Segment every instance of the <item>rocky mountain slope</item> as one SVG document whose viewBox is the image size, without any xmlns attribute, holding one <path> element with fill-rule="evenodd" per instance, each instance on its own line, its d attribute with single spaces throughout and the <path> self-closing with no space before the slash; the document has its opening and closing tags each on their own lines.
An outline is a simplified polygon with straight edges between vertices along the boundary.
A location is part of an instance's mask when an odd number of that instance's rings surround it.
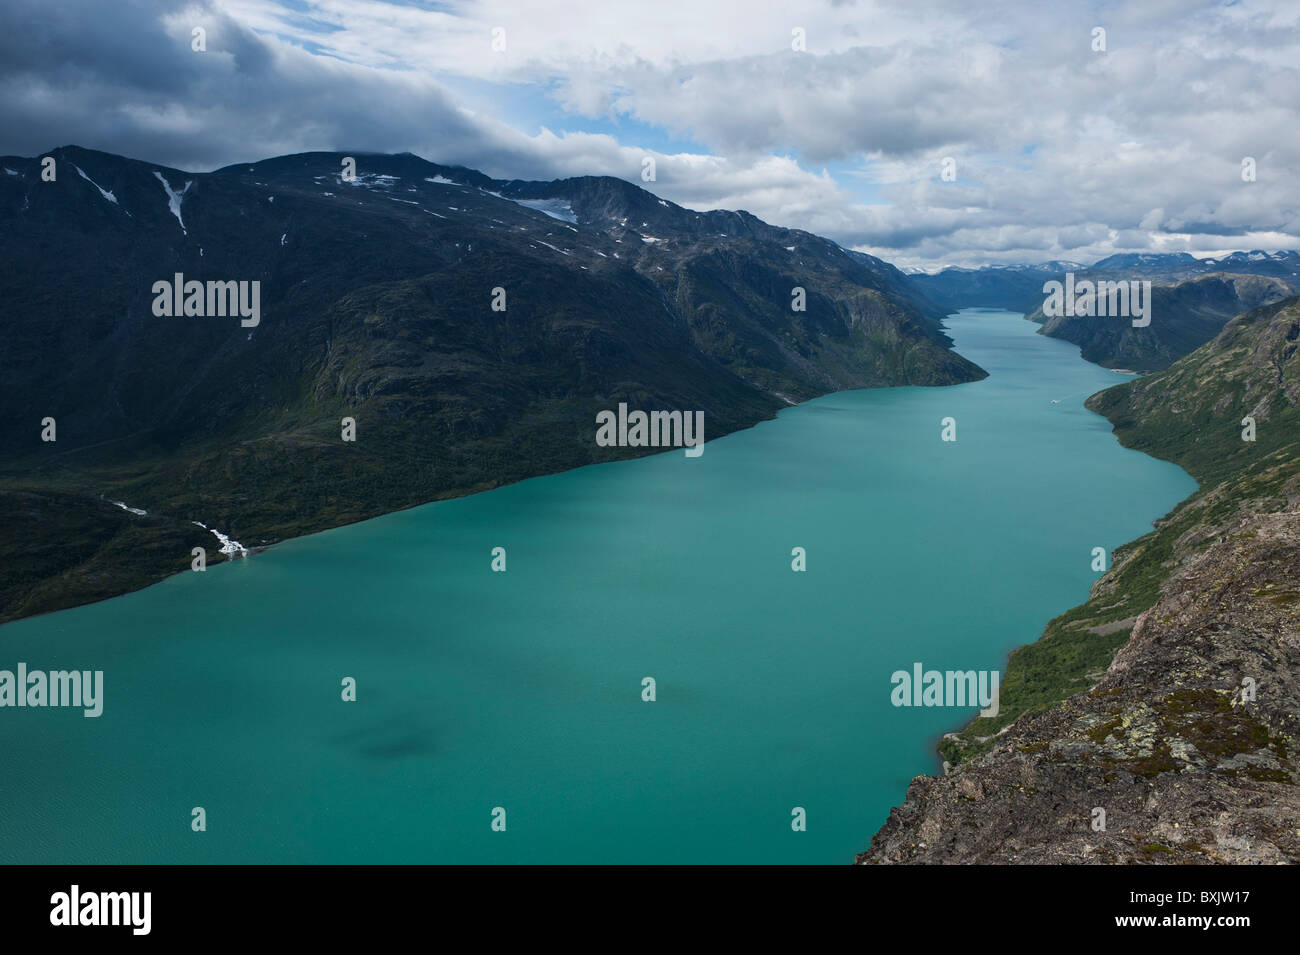
<svg viewBox="0 0 1300 955">
<path fill-rule="evenodd" d="M 942 777 L 917 777 L 859 863 L 1268 863 L 1300 861 L 1300 764 L 1300 355 L 1300 299 L 1293 298 L 1240 315 L 1213 340 L 1167 370 L 1093 395 L 1088 406 L 1110 418 L 1122 443 L 1182 464 L 1199 480 L 1200 491 L 1159 522 L 1156 530 L 1116 553 L 1112 569 L 1095 585 L 1090 601 L 1051 622 L 1041 641 L 1015 651 L 1008 664 L 998 718 L 975 720 L 942 747 L 956 767 Z M 1255 421 L 1255 441 L 1242 440 L 1246 417 Z M 1098 808 L 1105 811 L 1105 831 L 1094 828 Z"/>
<path fill-rule="evenodd" d="M 1130 316 L 1044 316 L 1041 306 L 1029 315 L 1030 320 L 1042 323 L 1041 334 L 1070 341 L 1080 346 L 1082 357 L 1106 367 L 1140 371 L 1159 370 L 1213 338 L 1232 317 L 1258 306 L 1280 301 L 1295 294 L 1300 286 L 1277 277 L 1223 273 L 1210 273 L 1168 284 L 1152 284 L 1148 326 L 1135 328 Z"/>
<path fill-rule="evenodd" d="M 771 226 L 744 212 L 693 212 L 618 179 L 588 177 L 549 182 L 504 181 L 406 155 L 310 153 L 196 174 L 76 147 L 52 150 L 55 178 L 47 182 L 43 157 L 0 157 L 0 336 L 0 442 L 0 621 L 131 590 L 189 566 L 194 545 L 219 558 L 212 528 L 249 547 L 536 475 L 656 450 L 596 446 L 595 413 L 626 401 L 631 409 L 704 411 L 706 440 L 754 424 L 789 404 L 844 388 L 955 383 L 985 374 L 952 351 L 937 310 L 888 265 L 808 233 Z M 259 282 L 259 317 L 158 315 L 155 282 Z M 341 440 L 344 417 L 355 419 L 356 441 Z M 56 422 L 56 441 L 42 441 L 46 418 Z"/>
</svg>

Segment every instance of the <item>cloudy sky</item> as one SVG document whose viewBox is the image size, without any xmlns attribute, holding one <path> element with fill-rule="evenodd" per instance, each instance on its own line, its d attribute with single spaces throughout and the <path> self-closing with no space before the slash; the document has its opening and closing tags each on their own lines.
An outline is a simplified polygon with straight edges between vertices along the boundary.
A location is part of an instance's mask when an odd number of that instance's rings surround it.
<svg viewBox="0 0 1300 955">
<path fill-rule="evenodd" d="M 30 156 L 70 142 L 197 171 L 310 148 L 413 153 L 509 179 L 604 174 L 630 179 L 690 208 L 744 208 L 769 221 L 816 232 L 907 267 L 1097 258 L 1119 250 L 1193 251 L 1300 248 L 1300 2 L 1150 0 L 1128 3 L 823 0 L 228 0 L 0 0 L 0 153 Z M 640 183 L 646 156 L 655 158 L 656 182 Z M 192 50 L 195 27 L 206 31 L 206 52 Z M 1243 181 L 1244 158 L 1254 159 L 1255 181 Z"/>
</svg>

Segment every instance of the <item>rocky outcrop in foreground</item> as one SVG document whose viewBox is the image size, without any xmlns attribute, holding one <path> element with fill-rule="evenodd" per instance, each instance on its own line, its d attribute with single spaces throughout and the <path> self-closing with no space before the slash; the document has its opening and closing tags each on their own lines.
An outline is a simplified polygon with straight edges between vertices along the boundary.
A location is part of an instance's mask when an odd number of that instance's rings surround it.
<svg viewBox="0 0 1300 955">
<path fill-rule="evenodd" d="M 1295 759 L 1300 707 L 1300 500 L 1292 498 L 1290 512 L 1245 518 L 1230 538 L 1216 544 L 1170 582 L 1168 595 L 1139 618 L 1130 641 L 1117 655 L 1101 683 L 1046 713 L 1014 723 L 997 747 L 944 777 L 918 777 L 859 862 L 1009 863 L 1300 862 L 1300 800 Z M 1242 681 L 1255 680 L 1255 701 L 1242 701 Z M 1105 810 L 1105 831 L 1092 830 L 1096 808 Z"/>
</svg>

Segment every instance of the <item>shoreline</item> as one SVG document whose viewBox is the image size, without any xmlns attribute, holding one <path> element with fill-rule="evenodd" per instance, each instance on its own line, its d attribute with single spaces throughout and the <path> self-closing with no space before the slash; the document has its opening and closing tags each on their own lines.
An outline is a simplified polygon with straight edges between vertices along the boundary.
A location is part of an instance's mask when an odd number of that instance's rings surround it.
<svg viewBox="0 0 1300 955">
<path fill-rule="evenodd" d="M 1084 406 L 1107 419 L 1120 445 L 1177 465 L 1194 479 L 1196 488 L 1140 537 L 1114 550 L 1110 569 L 1092 585 L 1089 600 L 1049 621 L 1038 640 L 1011 651 L 1005 682 L 1040 688 L 1054 660 L 1076 678 L 1021 697 L 997 740 L 975 718 L 942 741 L 954 758 L 950 774 L 913 777 L 906 796 L 855 859 L 858 864 L 1269 864 L 1300 862 L 1300 833 L 1293 822 L 1300 805 L 1295 672 L 1300 663 L 1291 635 L 1300 624 L 1300 417 L 1294 395 L 1295 363 L 1283 367 L 1300 325 L 1300 296 L 1238 315 L 1218 337 L 1165 370 L 1094 393 Z M 1261 400 L 1274 399 L 1259 439 L 1242 434 L 1237 421 Z M 1097 826 L 1097 806 L 1111 817 Z"/>
<path fill-rule="evenodd" d="M 129 520 L 117 523 L 114 536 L 135 536 L 137 531 L 175 534 L 176 529 L 193 525 L 199 535 L 177 550 L 174 562 L 164 567 L 165 558 L 159 558 L 137 573 L 121 575 L 121 582 L 96 596 L 9 616 L 0 608 L 0 628 L 18 621 L 97 603 L 138 592 L 180 573 L 190 572 L 190 546 L 203 546 L 209 550 L 208 568 L 235 558 L 208 546 L 213 540 L 210 520 L 201 525 L 190 516 L 177 516 L 152 499 L 148 508 L 125 508 L 107 495 L 120 495 L 117 488 L 107 482 L 69 481 L 67 474 L 57 475 L 56 483 L 37 485 L 23 482 L 18 472 L 11 467 L 0 478 L 0 506 L 6 495 L 28 495 L 52 500 L 57 498 L 102 503 L 106 509 L 99 517 L 99 526 L 106 524 L 108 515 Z M 576 461 L 572 464 L 494 479 L 491 483 L 449 488 L 438 492 L 436 496 L 391 507 L 362 508 L 359 515 L 335 522 L 327 515 L 318 527 L 315 520 L 286 519 L 281 526 L 305 522 L 307 529 L 288 535 L 239 532 L 240 539 L 259 541 L 242 545 L 246 559 L 285 542 L 319 534 L 423 506 L 477 495 L 531 480 L 566 473 L 586 467 L 625 462 L 664 453 L 680 453 L 681 448 L 617 447 L 604 459 Z M 985 379 L 987 372 L 977 366 L 979 377 L 940 384 L 887 384 L 837 389 L 795 400 L 780 392 L 765 392 L 772 402 L 763 416 L 742 415 L 735 426 L 724 425 L 707 437 L 705 444 L 776 419 L 782 411 L 841 392 L 910 387 L 943 388 Z M 76 567 L 42 579 L 25 595 L 53 585 L 100 556 L 96 554 Z M 591 448 L 570 446 L 564 450 L 591 453 Z M 950 344 L 945 350 L 968 362 Z M 224 507 L 215 503 L 208 510 L 220 512 Z M 73 448 L 59 454 L 73 454 L 83 448 Z M 226 527 L 233 523 L 226 517 L 219 518 Z M 208 449 L 200 448 L 194 454 L 201 457 Z M 0 510 L 0 521 L 7 516 Z"/>
</svg>

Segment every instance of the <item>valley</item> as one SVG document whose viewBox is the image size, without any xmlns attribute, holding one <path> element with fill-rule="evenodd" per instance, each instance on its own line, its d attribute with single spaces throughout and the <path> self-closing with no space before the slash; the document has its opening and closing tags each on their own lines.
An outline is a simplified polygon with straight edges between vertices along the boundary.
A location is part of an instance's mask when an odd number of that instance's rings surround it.
<svg viewBox="0 0 1300 955">
<path fill-rule="evenodd" d="M 185 571 L 133 593 L 0 626 L 0 657 L 48 670 L 92 667 L 104 671 L 105 715 L 14 708 L 0 724 L 0 746 L 28 769 L 0 789 L 0 814 L 16 837 L 0 841 L 4 862 L 242 863 L 845 863 L 904 795 L 909 778 L 940 770 L 933 743 L 983 707 L 1014 704 L 1005 657 L 1095 584 L 1091 549 L 1131 541 L 1196 488 L 1181 468 L 1123 447 L 1082 400 L 1115 378 L 1013 313 L 973 309 L 948 316 L 946 333 L 989 376 L 950 387 L 857 388 L 801 402 L 752 427 L 717 436 L 708 417 L 706 453 L 689 460 L 681 449 L 584 466 L 296 537 L 243 558 Z M 920 705 L 896 706 L 898 671 L 914 676 L 916 663 L 945 677 L 941 697 L 921 686 Z M 63 767 L 75 767 L 80 784 L 50 802 Z M 207 810 L 207 831 L 190 830 L 194 807 Z M 490 828 L 496 807 L 509 815 L 507 832 Z M 792 830 L 792 810 L 803 809 L 806 827 Z M 206 520 L 248 547 L 257 542 Z M 594 438 L 595 414 L 581 425 Z"/>
<path fill-rule="evenodd" d="M 1296 740 L 1289 684 L 1272 669 L 1291 649 L 1268 643 L 1290 627 L 1295 443 L 1295 253 L 1235 253 L 1215 261 L 1160 255 L 907 276 L 881 260 L 740 212 L 692 212 L 618 179 L 504 180 L 410 156 L 302 154 L 196 174 L 67 146 L 48 157 L 4 158 L 0 244 L 17 267 L 4 273 L 3 353 L 6 458 L 0 472 L 0 622 L 91 604 L 125 640 L 120 596 L 161 582 L 126 607 L 204 600 L 194 578 L 238 605 L 242 587 L 350 524 L 364 537 L 401 512 L 422 523 L 432 504 L 574 474 L 681 447 L 706 486 L 721 474 L 765 474 L 776 494 L 763 513 L 790 508 L 798 481 L 733 448 L 764 447 L 779 413 L 812 430 L 777 455 L 821 462 L 813 478 L 838 513 L 785 521 L 794 540 L 753 540 L 742 493 L 729 517 L 701 511 L 655 457 L 650 486 L 630 492 L 679 537 L 721 519 L 752 554 L 714 554 L 695 577 L 740 591 L 767 572 L 752 562 L 763 548 L 821 570 L 820 610 L 842 634 L 808 660 L 811 673 L 879 673 L 879 697 L 825 725 L 869 719 L 899 734 L 883 765 L 857 780 L 865 804 L 826 791 L 835 823 L 804 848 L 757 841 L 758 857 L 830 862 L 850 823 L 897 803 L 897 772 L 927 770 L 912 747 L 929 733 L 951 774 L 920 776 L 858 861 L 1150 861 L 1153 853 L 1189 861 L 1290 861 L 1297 850 L 1279 822 L 1291 808 Z M 512 524 L 497 517 L 435 558 L 475 605 L 501 599 L 451 571 L 465 553 L 525 584 L 505 623 L 527 630 L 547 559 L 580 569 L 583 560 L 510 541 Z M 1009 526 L 1058 527 L 1049 503 L 1006 496 L 1008 467 L 1038 488 L 1074 486 L 1083 519 L 1116 509 L 1114 486 L 1137 496 L 1107 524 L 1125 531 L 1101 542 L 1076 526 L 1051 543 L 1012 540 L 972 515 L 1004 502 Z M 885 565 L 810 527 L 851 527 L 875 541 L 885 514 L 855 498 L 847 475 L 889 499 L 901 524 Z M 1113 452 L 1080 402 L 1085 396 L 1127 445 L 1186 467 L 1201 488 L 1142 537 L 1142 526 L 1192 489 Z M 888 628 L 860 649 L 836 602 L 861 586 L 845 573 L 865 563 L 877 580 L 860 615 Z M 945 585 L 961 580 L 961 601 L 908 620 L 921 594 L 899 575 L 946 564 Z M 993 539 L 1037 568 L 999 588 L 972 560 Z M 357 754 L 427 753 L 440 729 L 429 725 L 397 739 L 373 726 Z M 1074 833 L 1095 807 L 1051 815 L 1081 779 L 1115 825 L 1103 840 Z M 1093 598 L 1036 631 L 1081 583 L 1065 554 L 1094 555 Z M 896 467 L 827 455 L 812 439 L 853 448 L 909 448 Z M 743 789 L 750 754 L 724 733 L 718 744 L 728 788 Z M 725 632 L 708 592 L 677 588 L 681 614 Z M 626 603 L 628 560 L 587 539 L 611 564 L 605 598 Z M 31 656 L 60 614 L 3 630 Z M 857 436 L 819 429 L 819 414 L 882 415 Z M 650 580 L 693 557 L 659 544 L 641 557 Z M 1274 697 L 1236 699 L 1224 673 L 1276 687 Z M 723 836 L 690 861 L 736 860 L 748 851 Z M 1028 347 L 1004 322 L 1040 322 L 1048 351 Z M 940 632 L 934 653 L 891 659 L 892 640 L 915 644 Z M 344 659 L 350 640 L 322 616 L 312 626 Z M 420 625 L 392 591 L 399 644 Z M 297 847 L 305 859 L 347 851 L 328 838 Z M 1014 309 L 949 311 L 955 295 Z M 673 701 L 674 682 L 647 676 L 655 703 Z M 927 543 L 957 535 L 968 544 L 938 559 Z M 441 849 L 467 862 L 483 848 L 455 839 Z M 655 826 L 682 827 L 681 807 L 668 802 Z M 891 704 L 889 672 L 917 684 Z M 1114 388 L 1104 368 L 1149 373 Z M 496 651 L 511 660 L 524 651 L 502 630 Z M 645 858 L 684 859 L 667 845 L 645 845 Z M 552 616 L 548 635 L 572 626 L 572 607 Z M 472 625 L 453 622 L 440 636 L 452 647 Z M 297 607 L 322 595 L 292 586 L 285 594 Z M 952 706 L 972 708 L 972 722 L 953 731 Z M 277 618 L 271 590 L 255 590 L 269 621 Z M 213 859 L 241 859 L 245 847 L 225 842 Z M 782 614 L 773 604 L 750 627 L 757 633 Z M 78 175 L 46 180 L 44 158 Z M 1039 308 L 1059 277 L 1061 308 Z M 1207 792 L 1230 826 L 1198 808 Z M 573 725 L 600 718 L 585 697 Z M 559 858 L 540 831 L 535 859 Z M 540 781 L 545 801 L 565 806 L 565 795 Z M 673 607 L 654 585 L 640 599 Z M 1212 647 L 1197 640 L 1207 627 L 1223 635 Z M 967 585 L 1004 597 L 987 606 Z M 1152 791 L 1176 809 L 1147 808 Z M 1080 289 L 1102 298 L 1074 309 Z M 982 611 L 998 632 L 970 626 Z M 719 661 L 697 661 L 724 683 Z M 1064 473 L 1037 456 L 1051 449 Z M 645 545 L 649 529 L 623 528 Z M 748 806 L 751 832 L 764 811 Z"/>
</svg>

